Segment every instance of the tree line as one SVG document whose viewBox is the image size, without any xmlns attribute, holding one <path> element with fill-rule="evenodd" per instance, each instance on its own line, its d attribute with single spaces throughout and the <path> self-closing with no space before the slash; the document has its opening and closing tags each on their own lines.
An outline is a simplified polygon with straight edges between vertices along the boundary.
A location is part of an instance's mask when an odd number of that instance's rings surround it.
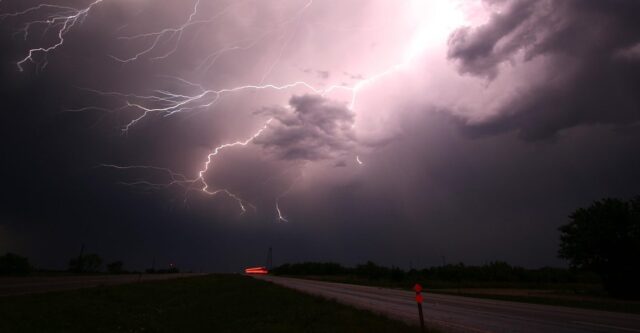
<svg viewBox="0 0 640 333">
<path fill-rule="evenodd" d="M 98 255 L 93 252 L 88 254 L 82 254 L 69 260 L 68 265 L 67 272 L 73 274 L 96 274 L 100 273 L 117 274 L 141 273 L 136 271 L 129 271 L 124 268 L 124 262 L 120 260 L 114 261 L 106 264 L 103 271 L 103 259 Z M 4 255 L 0 256 L 0 276 L 26 276 L 38 271 L 33 267 L 28 258 L 14 253 L 9 252 Z M 167 268 L 157 269 L 154 267 L 146 269 L 144 273 L 153 274 L 180 273 L 179 268 L 171 265 Z"/>
<path fill-rule="evenodd" d="M 600 282 L 606 291 L 612 296 L 627 299 L 640 299 L 640 196 L 630 200 L 607 198 L 596 201 L 587 207 L 578 209 L 568 216 L 569 222 L 559 228 L 560 234 L 560 243 L 558 256 L 568 262 L 570 269 L 552 268 L 528 269 L 510 265 L 504 262 L 494 262 L 480 266 L 467 266 L 460 264 L 405 271 L 397 267 L 383 267 L 370 262 L 352 268 L 344 267 L 336 263 L 315 263 L 285 264 L 273 270 L 275 274 L 290 275 L 319 275 L 326 276 L 347 275 L 370 280 L 403 281 L 414 281 L 481 282 L 550 284 L 555 283 L 591 283 Z"/>
<path fill-rule="evenodd" d="M 277 275 L 300 276 L 349 276 L 367 280 L 371 280 L 413 283 L 423 280 L 427 286 L 434 282 L 467 283 L 479 282 L 484 283 L 513 283 L 535 285 L 566 283 L 600 283 L 599 277 L 591 272 L 559 268 L 546 267 L 535 269 L 529 269 L 511 265 L 505 262 L 497 261 L 477 266 L 471 266 L 461 263 L 418 269 L 405 270 L 398 267 L 385 267 L 370 261 L 353 267 L 346 267 L 336 263 L 330 263 L 308 262 L 282 265 L 273 269 L 273 273 Z"/>
</svg>

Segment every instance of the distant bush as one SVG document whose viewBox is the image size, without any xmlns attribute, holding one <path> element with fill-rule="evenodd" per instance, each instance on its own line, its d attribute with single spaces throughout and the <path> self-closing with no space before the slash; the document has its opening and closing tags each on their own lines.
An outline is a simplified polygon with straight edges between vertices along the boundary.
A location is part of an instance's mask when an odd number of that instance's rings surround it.
<svg viewBox="0 0 640 333">
<path fill-rule="evenodd" d="M 120 274 L 125 273 L 124 269 L 123 268 L 124 265 L 122 261 L 114 261 L 116 262 L 109 263 L 107 266 L 107 272 L 111 274 Z"/>
<path fill-rule="evenodd" d="M 33 270 L 29 262 L 28 258 L 20 256 L 16 254 L 10 252 L 0 257 L 0 275 L 18 276 L 22 276 L 27 275 Z"/>
<path fill-rule="evenodd" d="M 169 268 L 165 269 L 156 269 L 150 268 L 145 270 L 145 273 L 150 274 L 171 274 L 180 273 L 180 269 L 179 268 L 174 266 L 170 266 Z"/>
<path fill-rule="evenodd" d="M 98 272 L 102 264 L 102 258 L 96 254 L 86 254 L 88 255 L 83 255 L 76 258 L 72 258 L 69 262 L 69 271 L 76 273 L 93 273 Z"/>
</svg>

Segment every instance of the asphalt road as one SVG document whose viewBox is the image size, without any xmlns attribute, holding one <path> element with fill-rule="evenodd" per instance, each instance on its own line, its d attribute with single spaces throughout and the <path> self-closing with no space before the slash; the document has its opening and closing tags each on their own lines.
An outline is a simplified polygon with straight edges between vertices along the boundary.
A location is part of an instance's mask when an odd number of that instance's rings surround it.
<svg viewBox="0 0 640 333">
<path fill-rule="evenodd" d="M 85 276 L 69 276 L 47 277 L 0 278 L 0 297 L 4 296 L 28 294 L 56 291 L 77 289 L 101 286 L 105 286 L 147 281 L 163 280 L 184 277 L 201 275 L 202 274 L 181 273 L 176 274 L 145 274 L 107 275 Z"/>
<path fill-rule="evenodd" d="M 424 299 L 423 307 L 426 325 L 447 332 L 556 332 L 560 333 L 571 332 L 640 332 L 640 315 L 618 313 L 561 307 L 481 299 L 457 296 L 423 293 Z M 326 297 L 342 303 L 384 314 L 390 317 L 418 324 L 418 311 L 414 298 L 416 293 L 409 291 L 298 279 L 270 276 L 259 276 L 258 278 L 307 293 Z"/>
</svg>

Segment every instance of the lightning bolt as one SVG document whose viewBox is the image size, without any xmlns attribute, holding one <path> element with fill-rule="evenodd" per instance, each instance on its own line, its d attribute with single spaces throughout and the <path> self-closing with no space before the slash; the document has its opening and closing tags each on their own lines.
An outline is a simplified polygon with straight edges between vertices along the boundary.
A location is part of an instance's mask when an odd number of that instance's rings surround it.
<svg viewBox="0 0 640 333">
<path fill-rule="evenodd" d="M 132 108 L 141 111 L 140 115 L 134 118 L 121 129 L 126 132 L 149 115 L 155 113 L 159 113 L 169 116 L 185 111 L 212 107 L 223 95 L 237 93 L 247 90 L 287 90 L 295 88 L 304 88 L 313 93 L 324 96 L 337 90 L 344 90 L 350 92 L 351 96 L 348 108 L 354 112 L 358 93 L 368 85 L 401 69 L 407 63 L 403 63 L 392 67 L 367 79 L 362 79 L 352 86 L 338 84 L 323 88 L 318 88 L 304 81 L 297 81 L 281 85 L 269 84 L 257 85 L 253 84 L 215 90 L 203 89 L 201 85 L 193 83 L 177 77 L 179 81 L 201 89 L 197 94 L 191 95 L 180 94 L 162 90 L 155 90 L 155 95 L 140 95 L 115 92 L 106 92 L 90 89 L 84 89 L 103 96 L 116 96 L 125 99 L 125 104 L 119 109 Z M 145 101 L 164 104 L 162 106 L 156 107 L 144 106 Z M 102 109 L 96 106 L 66 111 L 77 111 L 91 109 Z"/>
<path fill-rule="evenodd" d="M 222 150 L 237 146 L 246 146 L 262 134 L 267 128 L 273 119 L 269 119 L 259 130 L 246 140 L 223 144 L 214 148 L 208 155 L 203 168 L 198 173 L 197 178 L 189 179 L 184 175 L 167 168 L 143 165 L 121 166 L 110 164 L 102 164 L 98 167 L 109 168 L 119 170 L 147 170 L 160 171 L 169 176 L 170 181 L 165 183 L 155 183 L 147 181 L 121 182 L 121 184 L 131 186 L 138 186 L 140 185 L 155 189 L 162 188 L 166 188 L 175 185 L 183 186 L 187 192 L 193 189 L 197 184 L 201 184 L 200 192 L 213 196 L 223 193 L 237 202 L 241 210 L 241 214 L 246 213 L 246 204 L 255 210 L 255 206 L 240 197 L 227 189 L 219 189 L 211 190 L 209 185 L 205 179 L 205 175 L 210 169 L 214 159 Z"/>
<path fill-rule="evenodd" d="M 81 112 L 92 110 L 110 112 L 129 109 L 137 111 L 137 115 L 122 127 L 122 132 L 126 133 L 152 114 L 159 114 L 165 117 L 188 111 L 211 108 L 225 95 L 262 90 L 287 91 L 294 89 L 303 89 L 311 93 L 325 96 L 339 90 L 349 94 L 347 107 L 355 113 L 360 92 L 380 80 L 408 67 L 417 53 L 414 49 L 401 61 L 367 78 L 361 78 L 353 84 L 332 84 L 325 88 L 319 88 L 305 81 L 295 81 L 283 84 L 263 83 L 276 67 L 289 43 L 294 38 L 297 28 L 286 37 L 286 30 L 282 35 L 284 40 L 276 57 L 257 83 L 219 89 L 208 89 L 201 85 L 180 77 L 164 76 L 197 91 L 194 93 L 186 94 L 164 90 L 153 90 L 149 95 L 84 89 L 99 96 L 118 98 L 123 104 L 115 109 L 92 106 L 65 110 L 71 112 Z M 168 181 L 159 183 L 146 180 L 138 180 L 120 183 L 129 186 L 141 186 L 153 189 L 160 189 L 180 185 L 185 191 L 185 201 L 187 192 L 196 191 L 211 196 L 224 194 L 237 202 L 242 214 L 246 212 L 246 206 L 256 207 L 228 189 L 215 189 L 205 180 L 205 175 L 211 171 L 215 160 L 223 150 L 234 147 L 243 147 L 249 145 L 268 128 L 273 119 L 268 119 L 263 126 L 246 139 L 222 144 L 213 148 L 206 157 L 203 167 L 198 171 L 196 177 L 191 178 L 167 168 L 143 165 L 123 166 L 111 164 L 102 164 L 98 166 L 122 171 L 133 170 L 144 170 L 163 173 Z M 152 60 L 163 60 L 174 54 L 179 48 L 184 35 L 187 30 L 194 27 L 213 23 L 228 12 L 238 2 L 232 2 L 209 19 L 198 19 L 200 0 L 196 0 L 186 21 L 176 27 L 167 28 L 157 31 L 118 38 L 122 41 L 132 41 L 149 40 L 151 45 L 127 57 L 110 56 L 116 61 L 127 64 L 148 56 Z M 26 23 L 22 31 L 26 40 L 33 25 L 42 24 L 56 31 L 57 40 L 54 44 L 30 49 L 24 58 L 17 62 L 18 70 L 23 71 L 24 62 L 38 63 L 33 57 L 40 52 L 46 57 L 42 69 L 47 65 L 46 56 L 64 44 L 66 34 L 85 19 L 93 8 L 104 1 L 96 0 L 83 9 L 47 4 L 43 4 L 14 13 L 0 15 L 0 20 L 9 17 L 16 17 L 49 10 L 55 11 L 42 19 Z M 267 30 L 256 37 L 238 41 L 215 51 L 205 58 L 199 67 L 208 71 L 221 56 L 233 51 L 250 49 L 266 37 L 293 22 L 300 23 L 303 14 L 314 2 L 310 0 L 288 19 L 277 24 L 276 28 Z M 280 207 L 280 200 L 289 193 L 298 180 L 276 198 L 275 205 L 278 222 L 288 222 Z M 153 56 L 161 43 L 173 41 L 172 47 L 164 53 Z M 354 157 L 358 165 L 364 165 L 359 156 Z"/>
<path fill-rule="evenodd" d="M 112 55 L 111 58 L 122 63 L 129 63 L 138 60 L 143 56 L 147 55 L 155 51 L 156 49 L 163 40 L 168 41 L 175 40 L 172 48 L 167 52 L 162 55 L 149 58 L 152 60 L 159 60 L 166 59 L 177 51 L 183 35 L 186 30 L 195 26 L 213 23 L 230 10 L 235 5 L 242 2 L 232 2 L 219 12 L 209 19 L 203 20 L 194 20 L 198 13 L 198 8 L 201 0 L 197 0 L 192 11 L 187 20 L 177 27 L 173 28 L 166 28 L 159 31 L 118 38 L 122 40 L 132 41 L 148 39 L 152 40 L 151 45 L 128 58 L 120 58 Z M 209 55 L 199 67 L 205 67 L 205 63 L 207 70 L 211 68 L 217 59 L 224 54 L 232 51 L 249 49 L 270 34 L 277 30 L 277 28 L 267 30 L 254 39 L 248 39 L 251 43 L 245 46 L 237 45 L 222 48 Z M 311 0 L 304 5 L 300 10 L 289 19 L 282 22 L 277 25 L 279 27 L 290 23 L 301 16 L 305 10 L 312 5 L 313 0 Z M 235 44 L 242 44 L 241 40 Z"/>
<path fill-rule="evenodd" d="M 237 141 L 230 143 L 223 144 L 213 149 L 213 151 L 207 156 L 207 160 L 204 165 L 204 168 L 199 171 L 197 180 L 201 181 L 204 185 L 201 190 L 206 193 L 212 195 L 216 194 L 216 191 L 212 192 L 208 189 L 208 185 L 204 179 L 204 175 L 209 169 L 212 163 L 213 158 L 218 155 L 221 150 L 232 147 L 237 146 L 246 146 L 262 134 L 274 118 L 270 118 L 262 127 L 249 138 L 243 141 Z"/>
<path fill-rule="evenodd" d="M 96 0 L 83 9 L 76 9 L 72 7 L 47 4 L 41 4 L 37 6 L 31 7 L 19 12 L 11 13 L 0 15 L 0 20 L 10 17 L 17 17 L 50 9 L 59 11 L 45 16 L 43 19 L 27 22 L 23 28 L 24 38 L 27 39 L 30 30 L 32 26 L 41 24 L 46 26 L 45 33 L 52 29 L 56 31 L 57 41 L 51 45 L 33 48 L 28 50 L 26 55 L 20 60 L 16 64 L 20 72 L 24 71 L 23 64 L 29 61 L 39 66 L 39 63 L 33 58 L 37 54 L 42 53 L 45 59 L 40 68 L 44 69 L 48 63 L 46 59 L 47 55 L 62 46 L 65 42 L 64 38 L 66 34 L 85 19 L 88 14 L 94 7 L 103 2 L 103 0 Z"/>
<path fill-rule="evenodd" d="M 165 59 L 176 52 L 182 39 L 182 37 L 186 29 L 198 25 L 202 25 L 214 22 L 231 8 L 234 3 L 233 2 L 211 18 L 206 20 L 194 20 L 198 13 L 198 8 L 200 4 L 200 0 L 196 0 L 194 7 L 186 22 L 175 28 L 167 28 L 160 31 L 125 37 L 119 37 L 120 40 L 126 40 L 133 41 L 143 39 L 152 38 L 152 42 L 149 47 L 128 58 L 119 58 L 112 55 L 111 58 L 122 63 L 128 63 L 137 60 L 141 57 L 154 51 L 158 45 L 163 39 L 170 40 L 176 39 L 172 49 L 162 55 L 150 58 L 153 60 L 158 60 Z"/>
<path fill-rule="evenodd" d="M 289 220 L 285 217 L 280 208 L 280 201 L 291 192 L 294 187 L 303 176 L 302 172 L 301 174 L 296 177 L 286 190 L 276 197 L 275 204 L 275 208 L 277 213 L 276 220 L 276 221 L 281 222 L 289 222 Z"/>
<path fill-rule="evenodd" d="M 282 222 L 289 222 L 289 220 L 283 216 L 283 215 L 280 209 L 279 204 L 280 196 L 276 201 L 276 205 L 275 205 L 277 213 L 277 221 Z"/>
</svg>

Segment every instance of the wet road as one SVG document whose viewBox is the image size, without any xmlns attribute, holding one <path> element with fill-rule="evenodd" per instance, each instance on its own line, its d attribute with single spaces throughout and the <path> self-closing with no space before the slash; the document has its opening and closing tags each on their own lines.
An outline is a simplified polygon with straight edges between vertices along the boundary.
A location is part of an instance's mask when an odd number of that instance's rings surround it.
<svg viewBox="0 0 640 333">
<path fill-rule="evenodd" d="M 423 307 L 427 326 L 439 329 L 445 332 L 551 332 L 565 333 L 592 332 L 640 332 L 640 315 L 618 313 L 553 306 L 491 300 L 439 294 L 423 293 L 424 299 Z M 259 276 L 258 278 L 307 293 L 326 297 L 342 303 L 384 314 L 392 318 L 418 323 L 418 311 L 414 299 L 415 293 L 411 291 L 307 280 L 270 276 Z"/>
</svg>

